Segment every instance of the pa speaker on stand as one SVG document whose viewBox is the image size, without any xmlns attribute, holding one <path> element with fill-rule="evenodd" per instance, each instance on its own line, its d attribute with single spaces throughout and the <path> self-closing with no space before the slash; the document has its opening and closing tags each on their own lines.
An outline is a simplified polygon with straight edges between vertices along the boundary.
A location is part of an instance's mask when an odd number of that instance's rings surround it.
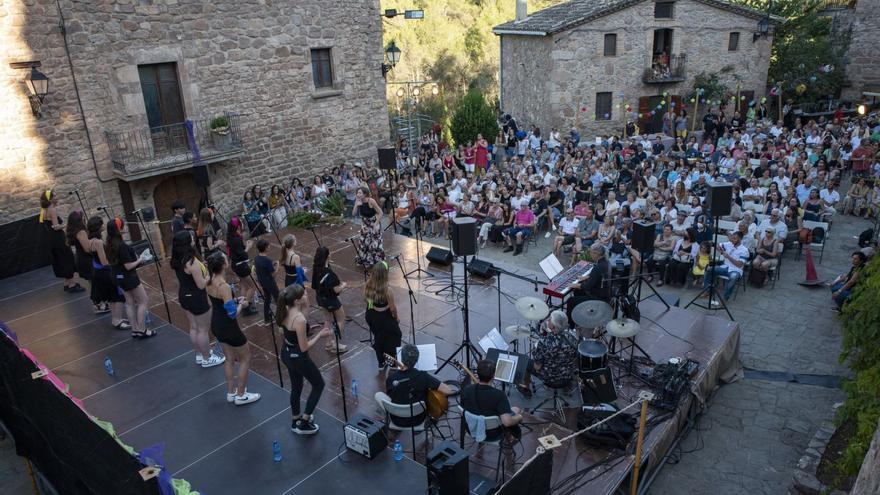
<svg viewBox="0 0 880 495">
<path fill-rule="evenodd" d="M 476 220 L 472 217 L 457 217 L 453 219 L 452 228 L 452 250 L 455 256 L 471 256 L 476 254 L 477 244 L 476 237 Z"/>
<path fill-rule="evenodd" d="M 706 197 L 706 208 L 711 214 L 713 218 L 723 217 L 731 214 L 733 195 L 733 188 L 731 183 L 721 182 L 713 182 L 708 184 L 709 188 Z"/>
<path fill-rule="evenodd" d="M 397 170 L 396 153 L 394 148 L 378 148 L 378 154 L 379 168 L 383 170 Z"/>
</svg>

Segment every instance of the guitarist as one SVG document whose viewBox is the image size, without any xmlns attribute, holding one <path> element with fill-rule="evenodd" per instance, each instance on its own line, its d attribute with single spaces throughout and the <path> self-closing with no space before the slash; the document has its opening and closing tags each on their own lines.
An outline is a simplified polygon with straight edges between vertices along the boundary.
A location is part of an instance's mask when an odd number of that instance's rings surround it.
<svg viewBox="0 0 880 495">
<path fill-rule="evenodd" d="M 415 404 L 422 401 L 426 401 L 429 390 L 436 390 L 447 396 L 454 393 L 451 387 L 441 382 L 433 375 L 415 368 L 419 358 L 419 351 L 416 346 L 409 344 L 404 344 L 401 349 L 401 362 L 396 370 L 389 373 L 386 379 L 386 390 L 393 403 L 403 405 Z M 404 418 L 392 417 L 394 424 L 404 427 L 419 425 L 425 420 L 426 412 L 411 418 Z"/>
<path fill-rule="evenodd" d="M 520 408 L 510 406 L 507 396 L 500 390 L 491 386 L 494 376 L 496 364 L 492 361 L 483 359 L 477 363 L 477 383 L 469 385 L 462 390 L 460 406 L 466 411 L 478 416 L 499 416 L 503 427 L 486 431 L 486 441 L 494 441 L 500 439 L 505 432 L 517 440 L 521 437 L 521 431 L 519 425 L 523 419 Z"/>
</svg>

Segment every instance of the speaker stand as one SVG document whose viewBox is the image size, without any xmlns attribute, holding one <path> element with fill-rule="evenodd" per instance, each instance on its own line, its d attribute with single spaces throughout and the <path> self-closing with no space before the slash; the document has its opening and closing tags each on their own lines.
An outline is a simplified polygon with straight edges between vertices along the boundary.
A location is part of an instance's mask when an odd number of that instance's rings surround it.
<svg viewBox="0 0 880 495">
<path fill-rule="evenodd" d="M 716 298 L 721 308 L 723 308 L 730 320 L 735 321 L 724 300 L 718 292 L 716 284 L 717 274 L 713 268 L 710 280 L 710 284 L 708 288 L 704 288 L 685 306 L 685 310 L 692 305 L 711 311 L 716 311 L 720 308 L 714 306 L 713 302 Z M 714 216 L 714 235 L 712 255 L 710 265 L 706 268 L 712 267 L 717 255 L 718 234 L 719 216 Z M 695 302 L 705 294 L 708 294 L 708 301 L 706 305 L 699 304 Z"/>
<path fill-rule="evenodd" d="M 434 274 L 426 270 L 421 268 L 420 262 L 421 256 L 421 217 L 416 219 L 415 225 L 416 255 L 417 268 L 409 272 L 404 273 L 405 278 L 413 274 L 417 274 L 417 278 L 421 278 L 421 274 L 424 273 L 428 277 L 434 277 Z"/>
<path fill-rule="evenodd" d="M 440 366 L 434 373 L 436 375 L 453 360 L 460 352 L 463 353 L 464 359 L 462 364 L 470 369 L 472 356 L 477 360 L 482 359 L 482 354 L 472 343 L 470 339 L 469 326 L 468 278 L 467 265 L 467 255 L 463 256 L 464 274 L 464 305 L 462 306 L 464 330 L 463 339 L 461 343 Z"/>
<path fill-rule="evenodd" d="M 456 256 L 453 252 L 452 239 L 450 235 L 449 240 L 449 252 L 453 259 L 449 266 L 450 267 L 449 278 L 449 284 L 436 291 L 436 294 L 440 294 L 448 291 L 450 295 L 454 296 L 457 295 L 456 291 L 461 292 L 461 289 L 456 286 L 454 280 L 454 272 L 455 260 Z M 467 274 L 466 269 L 464 275 L 467 280 Z"/>
</svg>

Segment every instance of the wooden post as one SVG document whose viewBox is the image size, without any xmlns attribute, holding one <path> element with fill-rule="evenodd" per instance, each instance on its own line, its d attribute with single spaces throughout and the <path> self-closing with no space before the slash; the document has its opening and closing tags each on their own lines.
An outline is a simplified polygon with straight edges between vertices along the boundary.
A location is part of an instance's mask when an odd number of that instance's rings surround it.
<svg viewBox="0 0 880 495">
<path fill-rule="evenodd" d="M 648 404 L 649 400 L 643 399 L 641 405 L 641 409 L 637 442 L 635 457 L 635 463 L 631 481 L 630 495 L 636 495 L 641 464 L 642 452 Z"/>
<path fill-rule="evenodd" d="M 736 97 L 733 110 L 734 112 L 738 112 L 740 109 L 740 93 L 741 87 L 738 83 L 736 93 Z"/>
<path fill-rule="evenodd" d="M 700 101 L 701 96 L 698 88 L 697 92 L 694 105 L 691 132 L 692 135 L 695 131 L 695 125 L 697 117 L 698 109 Z"/>
<path fill-rule="evenodd" d="M 625 101 L 625 95 L 624 93 L 620 93 L 624 95 L 621 99 L 621 106 L 623 118 L 623 140 L 627 140 L 627 113 Z"/>
<path fill-rule="evenodd" d="M 778 108 L 778 121 L 784 121 L 783 109 L 782 100 L 782 87 L 783 81 L 779 81 L 777 84 Z"/>
</svg>

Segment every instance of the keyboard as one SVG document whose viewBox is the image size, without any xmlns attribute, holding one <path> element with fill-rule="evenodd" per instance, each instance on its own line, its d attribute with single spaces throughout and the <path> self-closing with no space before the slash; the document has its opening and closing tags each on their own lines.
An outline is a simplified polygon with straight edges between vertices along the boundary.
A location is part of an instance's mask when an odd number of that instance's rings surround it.
<svg viewBox="0 0 880 495">
<path fill-rule="evenodd" d="M 579 262 L 560 273 L 556 276 L 544 287 L 543 292 L 546 296 L 564 299 L 571 290 L 571 285 L 577 282 L 577 279 L 588 274 L 593 267 L 593 263 L 586 261 L 579 261 Z"/>
</svg>

